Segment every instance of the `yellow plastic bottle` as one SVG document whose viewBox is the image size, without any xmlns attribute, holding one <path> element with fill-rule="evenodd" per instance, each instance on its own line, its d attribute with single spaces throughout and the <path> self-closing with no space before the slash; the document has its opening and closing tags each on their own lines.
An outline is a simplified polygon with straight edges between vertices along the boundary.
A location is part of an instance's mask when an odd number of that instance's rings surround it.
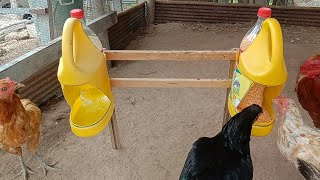
<svg viewBox="0 0 320 180">
<path fill-rule="evenodd" d="M 76 135 L 82 137 L 88 137 L 96 135 L 106 127 L 114 111 L 114 98 L 111 91 L 111 87 L 106 62 L 107 58 L 90 40 L 83 30 L 82 25 L 79 19 L 71 17 L 67 19 L 64 25 L 62 37 L 62 56 L 60 59 L 57 76 L 62 88 L 63 94 L 68 104 L 71 108 L 70 117 L 70 124 L 72 132 Z"/>
<path fill-rule="evenodd" d="M 256 83 L 266 86 L 263 93 L 263 102 L 262 107 L 271 117 L 272 121 L 266 123 L 258 122 L 254 123 L 252 131 L 252 136 L 266 136 L 271 133 L 274 124 L 275 114 L 272 105 L 272 99 L 276 98 L 282 91 L 284 84 L 287 80 L 287 72 L 284 60 L 283 51 L 283 42 L 281 28 L 277 20 L 273 18 L 267 18 L 262 24 L 260 32 L 252 43 L 245 51 L 240 53 L 233 79 L 232 85 L 228 100 L 228 108 L 231 116 L 234 116 L 238 111 L 236 107 L 252 86 Z"/>
</svg>

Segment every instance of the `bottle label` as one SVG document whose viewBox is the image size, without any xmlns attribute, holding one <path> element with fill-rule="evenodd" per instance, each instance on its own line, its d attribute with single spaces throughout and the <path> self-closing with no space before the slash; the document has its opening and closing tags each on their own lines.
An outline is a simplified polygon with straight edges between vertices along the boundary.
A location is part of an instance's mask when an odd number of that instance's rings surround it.
<svg viewBox="0 0 320 180">
<path fill-rule="evenodd" d="M 243 98 L 251 87 L 253 83 L 253 81 L 252 81 L 244 75 L 242 74 L 238 68 L 236 68 L 233 75 L 233 79 L 231 88 L 230 93 L 230 99 L 233 106 L 233 107 L 237 108 Z"/>
</svg>

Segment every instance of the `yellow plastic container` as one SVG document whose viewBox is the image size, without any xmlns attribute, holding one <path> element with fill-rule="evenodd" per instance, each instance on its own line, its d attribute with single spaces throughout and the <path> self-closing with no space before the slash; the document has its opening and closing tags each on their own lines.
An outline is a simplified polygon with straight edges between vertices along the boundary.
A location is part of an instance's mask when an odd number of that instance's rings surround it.
<svg viewBox="0 0 320 180">
<path fill-rule="evenodd" d="M 272 105 L 272 100 L 279 96 L 282 91 L 284 84 L 287 80 L 287 71 L 284 60 L 283 51 L 283 42 L 281 28 L 277 20 L 273 18 L 268 18 L 263 22 L 261 30 L 254 41 L 248 48 L 247 50 L 241 53 L 237 62 L 237 69 L 235 70 L 235 74 L 240 71 L 241 75 L 239 76 L 238 80 L 245 84 L 243 88 L 237 91 L 244 94 L 253 83 L 258 83 L 266 86 L 264 92 L 263 109 L 265 109 L 271 117 L 272 121 L 268 123 L 262 123 L 258 122 L 254 123 L 252 131 L 252 136 L 266 136 L 271 133 L 274 125 L 275 114 Z M 234 105 L 232 102 L 232 96 L 234 96 L 234 92 L 233 88 L 235 79 L 234 78 L 228 101 L 228 108 L 231 116 L 234 116 L 238 112 Z"/>
<path fill-rule="evenodd" d="M 72 132 L 76 135 L 82 137 L 88 137 L 96 135 L 106 127 L 114 111 L 114 98 L 111 91 L 111 86 L 106 63 L 107 59 L 105 55 L 98 49 L 94 45 L 83 31 L 81 23 L 78 18 L 68 18 L 64 25 L 62 39 L 62 56 L 60 59 L 57 75 L 65 98 L 68 104 L 71 108 L 70 117 L 70 124 Z"/>
</svg>

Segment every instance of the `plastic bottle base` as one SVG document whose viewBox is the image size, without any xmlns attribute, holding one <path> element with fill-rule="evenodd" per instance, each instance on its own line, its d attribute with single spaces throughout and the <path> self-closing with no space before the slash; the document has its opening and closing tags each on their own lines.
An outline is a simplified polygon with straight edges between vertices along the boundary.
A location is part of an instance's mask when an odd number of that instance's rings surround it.
<svg viewBox="0 0 320 180">
<path fill-rule="evenodd" d="M 80 127 L 74 125 L 70 119 L 70 126 L 72 131 L 76 136 L 81 137 L 92 137 L 97 135 L 105 129 L 105 128 L 108 124 L 110 120 L 110 118 L 112 114 L 108 114 L 100 121 L 96 124 L 88 127 Z"/>
<path fill-rule="evenodd" d="M 255 124 L 252 126 L 252 130 L 251 135 L 254 136 L 261 137 L 268 136 L 272 131 L 274 124 L 274 122 L 269 125 L 267 126 L 260 126 Z"/>
<path fill-rule="evenodd" d="M 259 137 L 268 136 L 272 131 L 274 124 L 275 121 L 273 121 L 269 123 L 259 123 L 255 122 L 252 127 L 252 130 L 251 135 L 254 136 Z M 232 104 L 231 105 L 230 100 L 228 97 L 228 106 L 229 112 L 231 116 L 231 117 L 238 113 L 238 112 L 235 111 Z"/>
</svg>

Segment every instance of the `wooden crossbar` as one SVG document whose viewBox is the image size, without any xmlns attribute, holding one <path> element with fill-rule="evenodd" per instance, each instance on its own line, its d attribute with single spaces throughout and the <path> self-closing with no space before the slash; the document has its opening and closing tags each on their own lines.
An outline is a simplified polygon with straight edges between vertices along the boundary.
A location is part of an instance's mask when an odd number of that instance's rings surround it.
<svg viewBox="0 0 320 180">
<path fill-rule="evenodd" d="M 196 60 L 236 60 L 236 57 L 237 51 L 233 50 L 227 51 L 153 51 L 127 50 L 105 50 L 104 52 L 109 60 L 119 61 L 122 60 L 157 60 L 176 61 L 187 60 L 191 61 Z"/>
<path fill-rule="evenodd" d="M 231 79 L 172 79 L 146 78 L 111 78 L 111 83 L 112 87 L 131 88 L 145 87 L 156 88 L 227 88 L 231 86 Z"/>
<path fill-rule="evenodd" d="M 223 124 L 227 122 L 230 117 L 227 106 L 227 100 L 231 85 L 232 81 L 231 77 L 232 78 L 238 53 L 239 52 L 235 49 L 228 51 L 158 51 L 124 50 L 103 50 L 108 60 L 118 61 L 125 60 L 150 60 L 183 61 L 217 60 L 228 60 L 230 63 L 228 71 L 228 79 L 191 79 L 159 78 L 110 78 L 112 87 L 125 88 L 141 88 L 145 87 L 152 88 L 227 88 L 225 105 L 224 112 Z M 115 114 L 115 112 L 111 118 L 110 125 L 111 136 L 113 147 L 116 149 L 120 149 L 121 147 Z"/>
</svg>

